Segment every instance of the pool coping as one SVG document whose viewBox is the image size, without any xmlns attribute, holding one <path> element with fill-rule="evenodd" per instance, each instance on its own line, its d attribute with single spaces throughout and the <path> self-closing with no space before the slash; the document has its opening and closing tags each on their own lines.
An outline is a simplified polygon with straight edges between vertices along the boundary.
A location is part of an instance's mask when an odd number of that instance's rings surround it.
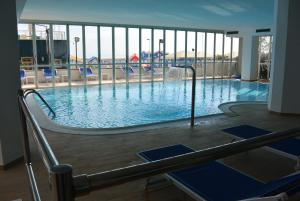
<svg viewBox="0 0 300 201">
<path fill-rule="evenodd" d="M 41 127 L 46 130 L 63 134 L 86 135 L 96 135 L 119 134 L 123 134 L 139 132 L 143 131 L 159 129 L 164 128 L 169 128 L 180 127 L 184 126 L 189 127 L 190 125 L 190 118 L 181 119 L 155 123 L 133 126 L 114 128 L 81 128 L 61 125 L 50 119 L 45 113 L 40 105 L 35 99 L 31 93 L 26 99 L 28 105 L 30 110 L 35 117 Z M 222 111 L 219 113 L 213 114 L 197 117 L 195 119 L 195 127 L 201 126 L 201 120 L 204 120 L 205 118 L 224 115 L 231 117 L 234 116 L 239 116 L 231 108 L 236 105 L 247 104 L 267 104 L 267 101 L 236 101 L 219 104 L 218 108 Z"/>
</svg>

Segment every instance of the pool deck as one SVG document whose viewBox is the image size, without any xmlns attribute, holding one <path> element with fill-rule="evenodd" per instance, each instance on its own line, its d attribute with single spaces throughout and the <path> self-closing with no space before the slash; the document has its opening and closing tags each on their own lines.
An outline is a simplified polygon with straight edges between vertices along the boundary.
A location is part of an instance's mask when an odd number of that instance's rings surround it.
<svg viewBox="0 0 300 201">
<path fill-rule="evenodd" d="M 96 136 L 61 134 L 48 131 L 45 131 L 50 144 L 61 163 L 65 163 L 72 164 L 74 169 L 74 175 L 85 173 L 93 173 L 112 169 L 143 162 L 135 153 L 146 149 L 182 143 L 195 149 L 201 149 L 231 142 L 231 138 L 222 132 L 222 129 L 240 125 L 246 124 L 273 131 L 278 131 L 295 127 L 300 125 L 300 116 L 294 115 L 282 115 L 268 112 L 266 104 L 243 104 L 230 107 L 236 115 L 228 115 L 226 114 L 201 118 L 197 120 L 197 125 L 193 130 L 186 125 L 173 128 L 162 128 L 126 134 L 114 135 L 102 135 Z M 294 172 L 295 161 L 258 148 L 257 150 L 240 154 L 224 159 L 225 163 L 234 167 L 263 181 L 268 181 Z M 98 200 L 113 201 L 141 201 L 145 200 L 150 201 L 188 201 L 192 199 L 172 185 L 168 185 L 160 188 L 156 188 L 144 193 L 145 181 L 143 178 L 142 180 L 95 192 L 83 197 L 75 199 L 81 201 L 94 201 Z M 29 200 L 27 180 L 23 163 L 19 163 L 7 170 L 0 170 L 0 200 L 7 201 L 18 199 Z M 48 179 L 40 160 L 35 146 L 32 146 L 33 164 L 43 200 L 50 200 L 49 192 L 47 183 Z"/>
</svg>

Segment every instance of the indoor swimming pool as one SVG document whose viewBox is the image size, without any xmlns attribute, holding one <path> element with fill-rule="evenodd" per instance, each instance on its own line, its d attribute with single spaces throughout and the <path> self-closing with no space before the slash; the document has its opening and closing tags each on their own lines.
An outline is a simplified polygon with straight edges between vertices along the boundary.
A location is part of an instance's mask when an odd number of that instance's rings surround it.
<svg viewBox="0 0 300 201">
<path fill-rule="evenodd" d="M 191 109 L 191 81 L 167 81 L 169 82 L 137 83 L 123 84 L 95 86 L 84 86 L 44 89 L 38 90 L 57 114 L 53 120 L 58 124 L 66 126 L 82 128 L 116 128 L 143 125 L 184 119 L 190 117 Z M 269 85 L 267 84 L 255 82 L 243 82 L 239 80 L 197 80 L 196 95 L 196 105 L 195 112 L 197 117 L 221 113 L 221 110 L 217 107 L 222 103 L 238 101 L 267 101 Z M 46 107 L 42 104 L 40 104 L 47 115 L 51 118 L 51 115 Z"/>
</svg>

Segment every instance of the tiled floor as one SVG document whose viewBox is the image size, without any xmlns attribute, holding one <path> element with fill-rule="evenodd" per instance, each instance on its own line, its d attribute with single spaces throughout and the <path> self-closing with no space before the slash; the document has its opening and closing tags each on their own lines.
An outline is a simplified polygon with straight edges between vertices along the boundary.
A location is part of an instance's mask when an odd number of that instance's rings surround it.
<svg viewBox="0 0 300 201">
<path fill-rule="evenodd" d="M 243 124 L 248 124 L 273 131 L 285 130 L 300 125 L 300 116 L 286 115 L 280 115 L 268 112 L 266 105 L 259 105 L 249 104 L 235 106 L 231 109 L 239 115 L 235 116 L 220 115 L 202 118 L 198 122 L 198 126 L 192 130 L 187 126 L 176 128 L 168 128 L 127 134 L 90 136 L 61 134 L 46 132 L 47 137 L 54 151 L 61 163 L 65 163 L 72 164 L 74 169 L 74 175 L 85 173 L 93 173 L 129 165 L 140 163 L 141 161 L 135 154 L 140 151 L 151 148 L 180 143 L 190 146 L 195 149 L 201 149 L 230 142 L 231 138 L 226 135 L 221 131 L 222 129 Z M 240 154 L 224 159 L 224 162 L 261 180 L 267 181 L 292 173 L 296 162 L 261 149 L 249 152 Z M 83 201 L 87 200 L 96 201 L 136 201 L 144 200 L 155 201 L 177 201 L 190 200 L 190 198 L 172 185 L 163 188 L 155 189 L 146 193 L 144 192 L 145 180 L 138 181 L 91 193 L 76 200 Z M 0 200 L 8 201 L 20 198 L 24 200 L 29 200 L 28 187 L 24 168 L 22 163 L 4 171 L 0 171 Z M 50 200 L 50 194 L 47 183 L 48 179 L 34 146 L 32 147 L 33 157 L 33 163 L 43 200 Z"/>
</svg>

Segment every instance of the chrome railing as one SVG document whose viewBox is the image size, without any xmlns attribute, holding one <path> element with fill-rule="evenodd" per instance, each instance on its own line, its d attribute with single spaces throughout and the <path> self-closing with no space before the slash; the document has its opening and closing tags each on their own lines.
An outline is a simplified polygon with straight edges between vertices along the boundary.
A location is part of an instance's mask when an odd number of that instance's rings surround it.
<svg viewBox="0 0 300 201">
<path fill-rule="evenodd" d="M 53 200 L 61 201 L 64 200 L 74 200 L 72 183 L 72 167 L 68 165 L 63 165 L 59 163 L 43 132 L 38 123 L 28 108 L 23 90 L 19 90 L 18 99 L 19 106 L 20 110 L 20 117 L 22 125 L 23 141 L 24 154 L 25 164 L 27 171 L 29 179 L 32 199 L 35 201 L 39 201 L 41 200 L 38 189 L 34 174 L 32 167 L 31 154 L 29 142 L 29 135 L 27 123 L 28 122 L 33 130 L 32 135 L 41 157 L 44 165 L 49 173 L 49 179 L 51 188 L 54 195 Z"/>
<path fill-rule="evenodd" d="M 189 167 L 198 164 L 202 164 L 229 156 L 261 147 L 282 140 L 298 136 L 300 135 L 300 127 L 273 133 L 262 136 L 218 146 L 181 155 L 164 159 L 121 168 L 108 171 L 91 174 L 85 174 L 73 176 L 72 166 L 59 163 L 50 146 L 42 130 L 39 126 L 36 120 L 30 111 L 26 102 L 23 91 L 19 90 L 18 99 L 20 110 L 20 114 L 22 125 L 24 152 L 25 163 L 30 181 L 31 194 L 34 201 L 41 201 L 37 185 L 32 168 L 31 155 L 29 143 L 29 133 L 27 129 L 27 122 L 30 124 L 33 130 L 32 134 L 44 164 L 49 174 L 49 183 L 53 196 L 53 201 L 74 201 L 76 197 L 81 196 L 93 191 L 133 181 L 139 179 Z"/>
</svg>

